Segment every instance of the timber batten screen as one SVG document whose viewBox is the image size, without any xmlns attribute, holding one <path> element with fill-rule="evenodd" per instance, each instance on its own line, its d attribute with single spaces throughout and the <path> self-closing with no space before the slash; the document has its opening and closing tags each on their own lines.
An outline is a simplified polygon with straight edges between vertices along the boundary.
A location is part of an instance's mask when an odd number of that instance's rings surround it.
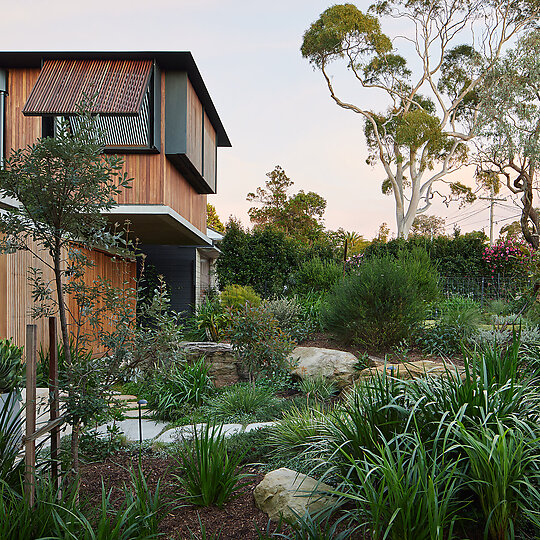
<svg viewBox="0 0 540 540">
<path fill-rule="evenodd" d="M 151 77 L 153 64 L 152 60 L 46 60 L 33 89 L 23 109 L 23 114 L 27 116 L 59 115 L 64 116 L 77 114 L 79 105 L 84 98 L 94 98 L 89 112 L 104 115 L 121 115 L 136 116 L 140 112 Z"/>
</svg>

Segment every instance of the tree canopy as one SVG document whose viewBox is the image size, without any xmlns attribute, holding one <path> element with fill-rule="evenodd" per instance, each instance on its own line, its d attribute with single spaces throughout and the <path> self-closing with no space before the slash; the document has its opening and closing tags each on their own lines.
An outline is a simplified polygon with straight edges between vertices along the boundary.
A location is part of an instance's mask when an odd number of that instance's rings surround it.
<svg viewBox="0 0 540 540">
<path fill-rule="evenodd" d="M 279 165 L 266 175 L 268 179 L 265 183 L 265 187 L 260 187 L 254 192 L 248 193 L 247 198 L 249 202 L 260 203 L 260 206 L 251 207 L 248 211 L 251 221 L 257 226 L 272 226 L 282 231 L 288 236 L 298 239 L 312 241 L 324 231 L 323 218 L 326 207 L 326 200 L 316 193 L 300 191 L 293 195 L 288 195 L 288 191 L 294 184 Z"/>
<path fill-rule="evenodd" d="M 470 188 L 460 182 L 453 181 L 448 177 L 467 163 L 470 142 L 477 134 L 480 108 L 477 91 L 478 87 L 493 70 L 505 44 L 532 25 L 540 12 L 540 4 L 535 0 L 525 1 L 443 0 L 428 3 L 423 0 L 381 0 L 364 13 L 352 4 L 334 5 L 323 12 L 304 34 L 301 50 L 303 56 L 322 74 L 331 96 L 337 105 L 360 115 L 364 120 L 364 131 L 369 153 L 368 163 L 381 163 L 385 173 L 382 182 L 382 191 L 394 197 L 398 237 L 407 237 L 415 217 L 430 208 L 434 195 L 440 194 L 447 201 L 460 197 L 473 198 Z M 357 104 L 345 99 L 338 89 L 338 77 L 333 76 L 331 64 L 341 60 L 364 91 L 386 98 L 386 108 L 381 112 L 374 111 L 363 105 L 370 102 L 368 93 Z M 386 35 L 383 31 L 384 24 L 394 19 L 410 26 L 400 35 Z M 409 62 L 399 53 L 409 49 L 417 58 Z M 448 183 L 447 190 L 438 191 L 437 184 Z"/>
<path fill-rule="evenodd" d="M 534 193 L 538 172 L 538 160 L 540 156 L 540 31 L 535 30 L 522 38 L 515 47 L 500 59 L 479 90 L 480 110 L 480 136 L 477 146 L 476 158 L 478 165 L 477 176 L 482 183 L 494 186 L 496 192 L 502 183 L 514 194 L 520 197 L 522 208 L 520 223 L 524 238 L 535 249 L 539 247 L 540 217 L 534 206 Z"/>
<path fill-rule="evenodd" d="M 220 233 L 225 233 L 225 227 L 221 221 L 214 206 L 207 202 L 207 226 Z"/>
</svg>

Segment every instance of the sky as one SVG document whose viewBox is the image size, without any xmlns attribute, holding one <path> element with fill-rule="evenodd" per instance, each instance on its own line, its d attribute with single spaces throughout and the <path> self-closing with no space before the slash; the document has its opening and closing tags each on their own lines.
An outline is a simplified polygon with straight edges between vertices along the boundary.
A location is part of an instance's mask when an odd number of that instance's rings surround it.
<svg viewBox="0 0 540 540">
<path fill-rule="evenodd" d="M 0 0 L 1 13 L 0 50 L 120 50 L 191 51 L 233 145 L 218 151 L 218 194 L 208 198 L 224 222 L 232 214 L 249 225 L 247 193 L 265 184 L 266 174 L 279 164 L 294 183 L 292 190 L 316 191 L 328 201 L 324 224 L 330 229 L 344 228 L 372 239 L 383 221 L 395 232 L 394 199 L 382 194 L 380 184 L 385 175 L 381 168 L 367 165 L 362 120 L 357 114 L 339 108 L 330 98 L 323 79 L 300 54 L 303 33 L 333 1 L 329 0 L 274 0 L 268 3 L 257 0 L 78 0 Z M 445 217 L 449 231 L 455 223 L 462 231 L 488 229 L 489 213 L 487 201 L 477 201 L 473 206 L 460 209 L 458 205 L 435 204 L 428 213 Z M 345 70 L 338 70 L 334 80 L 350 99 L 364 105 L 367 98 L 371 109 L 384 110 L 384 105 L 379 96 L 365 97 L 353 83 Z M 510 200 L 497 205 L 495 212 L 496 231 L 519 212 Z M 459 179 L 471 185 L 471 172 L 464 172 Z M 371 1 L 361 0 L 355 3 L 362 10 L 366 10 Z M 394 28 L 385 28 L 389 32 L 397 31 L 400 23 L 394 23 Z"/>
</svg>

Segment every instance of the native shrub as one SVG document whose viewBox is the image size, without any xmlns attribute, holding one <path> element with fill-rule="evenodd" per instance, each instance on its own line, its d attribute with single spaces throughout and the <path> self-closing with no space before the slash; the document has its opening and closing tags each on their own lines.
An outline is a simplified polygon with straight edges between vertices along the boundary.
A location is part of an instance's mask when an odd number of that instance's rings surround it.
<svg viewBox="0 0 540 540">
<path fill-rule="evenodd" d="M 251 286 L 245 286 L 234 284 L 232 285 L 227 285 L 221 293 L 220 298 L 221 303 L 224 308 L 228 308 L 233 310 L 237 310 L 248 304 L 255 307 L 259 306 L 261 303 L 261 297 L 255 292 Z"/>
<path fill-rule="evenodd" d="M 343 265 L 333 260 L 324 261 L 319 258 L 313 258 L 302 262 L 292 278 L 293 286 L 293 290 L 300 294 L 312 292 L 326 292 L 330 290 L 334 284 L 342 278 L 343 274 Z"/>
<path fill-rule="evenodd" d="M 233 347 L 234 353 L 248 371 L 252 382 L 263 371 L 283 368 L 288 362 L 288 356 L 294 347 L 293 342 L 290 337 L 280 329 L 276 319 L 262 307 L 255 307 L 246 305 L 232 315 L 228 337 Z"/>
<path fill-rule="evenodd" d="M 344 341 L 359 344 L 381 348 L 388 347 L 397 343 L 409 336 L 412 330 L 425 316 L 428 303 L 437 296 L 437 275 L 425 252 L 418 251 L 410 254 L 403 253 L 397 258 L 386 256 L 369 260 L 359 267 L 357 271 L 336 284 L 323 305 L 322 314 L 323 326 Z"/>
</svg>

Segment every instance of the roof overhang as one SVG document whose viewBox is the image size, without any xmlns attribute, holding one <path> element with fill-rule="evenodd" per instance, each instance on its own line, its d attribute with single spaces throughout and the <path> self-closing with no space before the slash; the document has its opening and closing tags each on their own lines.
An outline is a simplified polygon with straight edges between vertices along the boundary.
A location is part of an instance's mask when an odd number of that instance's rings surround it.
<svg viewBox="0 0 540 540">
<path fill-rule="evenodd" d="M 0 51 L 0 69 L 19 68 L 41 68 L 45 60 L 62 60 L 66 59 L 85 60 L 155 60 L 161 70 L 175 70 L 187 72 L 189 79 L 202 103 L 209 118 L 217 134 L 217 145 L 221 147 L 231 147 L 230 141 L 191 53 L 186 51 L 175 52 L 171 51 L 59 51 L 38 52 Z"/>
<path fill-rule="evenodd" d="M 165 205 L 118 205 L 104 215 L 112 223 L 122 223 L 128 220 L 132 238 L 136 237 L 144 244 L 191 246 L 201 248 L 213 248 L 212 240 L 170 207 Z"/>
</svg>

